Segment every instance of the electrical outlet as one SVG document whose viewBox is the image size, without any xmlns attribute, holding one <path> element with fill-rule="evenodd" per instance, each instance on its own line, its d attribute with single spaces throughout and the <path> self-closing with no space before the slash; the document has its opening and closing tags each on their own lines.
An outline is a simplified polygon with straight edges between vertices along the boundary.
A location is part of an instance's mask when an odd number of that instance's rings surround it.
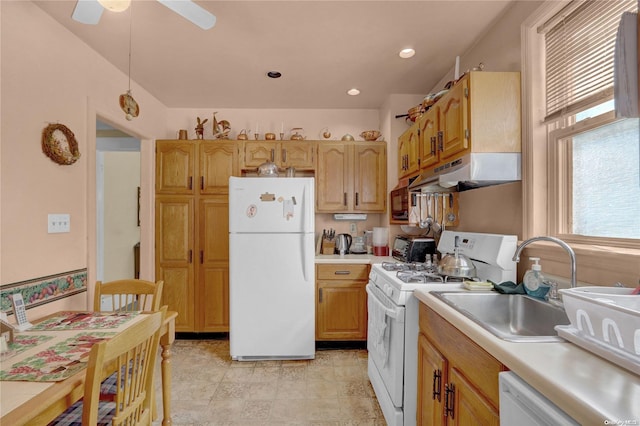
<svg viewBox="0 0 640 426">
<path fill-rule="evenodd" d="M 352 235 L 356 235 L 357 233 L 357 226 L 355 222 L 351 222 L 350 225 L 350 232 Z"/>
<path fill-rule="evenodd" d="M 70 214 L 48 214 L 48 233 L 66 233 L 70 232 Z"/>
</svg>

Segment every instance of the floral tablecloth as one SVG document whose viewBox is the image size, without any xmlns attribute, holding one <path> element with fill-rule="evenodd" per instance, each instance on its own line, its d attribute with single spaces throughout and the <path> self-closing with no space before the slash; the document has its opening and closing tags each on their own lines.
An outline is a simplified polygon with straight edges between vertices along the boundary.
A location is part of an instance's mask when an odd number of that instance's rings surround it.
<svg viewBox="0 0 640 426">
<path fill-rule="evenodd" d="M 28 330 L 31 331 L 71 330 L 91 329 L 105 329 L 116 328 L 137 316 L 139 312 L 61 312 L 55 316 L 38 323 Z"/>
<path fill-rule="evenodd" d="M 4 362 L 0 374 L 0 380 L 9 381 L 61 381 L 86 367 L 89 351 L 94 344 L 110 338 L 117 333 L 113 332 L 88 332 L 78 334 L 43 350 L 30 357 L 6 367 L 10 360 Z"/>
</svg>

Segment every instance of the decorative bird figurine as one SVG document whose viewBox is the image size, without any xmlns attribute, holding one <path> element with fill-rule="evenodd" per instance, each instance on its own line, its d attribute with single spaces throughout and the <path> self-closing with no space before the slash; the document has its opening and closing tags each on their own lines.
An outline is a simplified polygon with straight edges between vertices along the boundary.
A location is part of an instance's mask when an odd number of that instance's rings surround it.
<svg viewBox="0 0 640 426">
<path fill-rule="evenodd" d="M 213 134 L 215 138 L 220 139 L 228 139 L 231 128 L 230 123 L 226 120 L 218 121 L 216 117 L 217 112 L 213 112 Z"/>
</svg>

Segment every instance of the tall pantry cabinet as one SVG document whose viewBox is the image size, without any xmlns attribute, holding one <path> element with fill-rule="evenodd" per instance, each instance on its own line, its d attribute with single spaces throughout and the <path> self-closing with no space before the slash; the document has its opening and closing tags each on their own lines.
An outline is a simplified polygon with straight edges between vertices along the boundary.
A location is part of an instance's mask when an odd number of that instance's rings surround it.
<svg viewBox="0 0 640 426">
<path fill-rule="evenodd" d="M 235 142 L 200 140 L 183 141 L 169 140 L 157 140 L 156 145 L 156 194 L 155 209 L 156 231 L 156 280 L 164 280 L 163 303 L 169 306 L 169 310 L 177 311 L 176 332 L 225 332 L 229 331 L 228 276 L 228 176 L 239 176 L 239 147 Z"/>
</svg>

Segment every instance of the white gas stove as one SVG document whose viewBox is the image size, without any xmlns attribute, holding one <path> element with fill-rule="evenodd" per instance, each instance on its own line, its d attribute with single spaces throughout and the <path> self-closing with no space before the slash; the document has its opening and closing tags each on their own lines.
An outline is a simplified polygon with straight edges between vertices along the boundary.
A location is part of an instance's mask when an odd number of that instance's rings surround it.
<svg viewBox="0 0 640 426">
<path fill-rule="evenodd" d="M 418 288 L 428 291 L 464 291 L 461 279 L 442 276 L 436 273 L 437 267 L 429 261 L 423 264 L 386 263 L 372 265 L 367 287 L 368 299 L 368 374 L 388 426 L 412 426 L 416 424 L 417 382 L 417 353 L 419 301 L 413 295 L 413 291 Z M 497 283 L 516 280 L 516 263 L 511 259 L 517 247 L 517 237 L 513 235 L 502 235 L 444 231 L 439 239 L 438 250 L 442 255 L 453 253 L 455 237 L 459 236 L 459 252 L 471 259 L 475 266 L 478 280 L 490 280 Z"/>
</svg>

